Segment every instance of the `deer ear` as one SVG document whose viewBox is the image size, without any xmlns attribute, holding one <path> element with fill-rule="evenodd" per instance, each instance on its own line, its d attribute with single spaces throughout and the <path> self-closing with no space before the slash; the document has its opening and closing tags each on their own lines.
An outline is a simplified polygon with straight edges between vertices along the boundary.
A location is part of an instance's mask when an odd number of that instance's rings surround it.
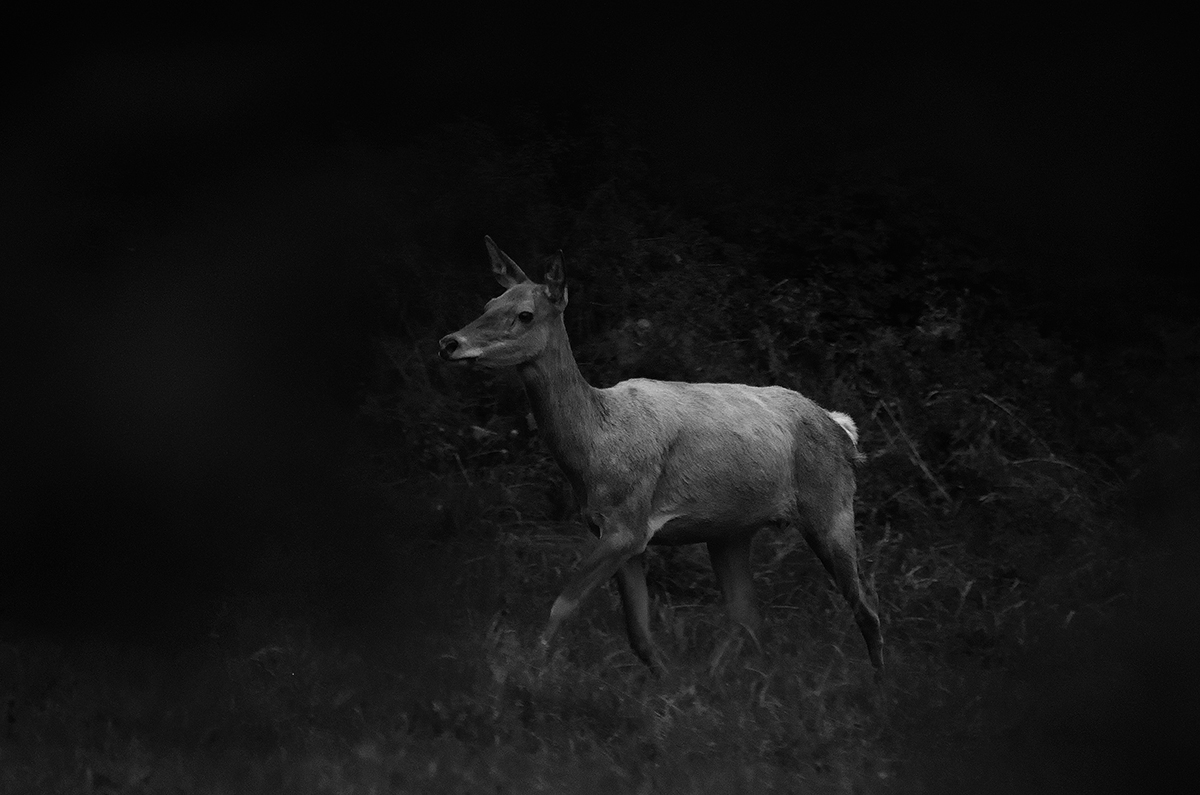
<svg viewBox="0 0 1200 795">
<path fill-rule="evenodd" d="M 550 266 L 546 272 L 545 281 L 546 292 L 552 303 L 560 308 L 565 308 L 567 301 L 567 292 L 564 273 L 562 253 L 560 249 L 552 258 Z"/>
<path fill-rule="evenodd" d="M 496 279 L 506 290 L 518 284 L 529 281 L 528 277 L 515 262 L 497 246 L 489 236 L 485 236 L 485 243 L 490 254 L 492 269 Z"/>
</svg>

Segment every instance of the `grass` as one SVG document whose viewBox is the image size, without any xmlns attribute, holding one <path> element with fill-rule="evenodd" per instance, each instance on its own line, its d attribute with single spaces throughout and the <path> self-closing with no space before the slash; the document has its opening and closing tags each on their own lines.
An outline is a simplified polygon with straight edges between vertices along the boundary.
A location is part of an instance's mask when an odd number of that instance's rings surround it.
<svg viewBox="0 0 1200 795">
<path fill-rule="evenodd" d="M 481 638 L 443 638 L 438 653 L 421 671 L 407 672 L 382 664 L 387 652 L 368 655 L 329 639 L 319 641 L 303 626 L 278 626 L 261 638 L 268 643 L 252 651 L 215 645 L 183 654 L 97 643 L 82 645 L 25 644 L 5 648 L 19 670 L 17 691 L 10 698 L 0 783 L 4 792 L 110 791 L 167 792 L 473 792 L 486 785 L 517 792 L 666 791 L 681 792 L 739 792 L 876 779 L 890 775 L 888 762 L 870 758 L 883 726 L 869 668 L 829 647 L 820 660 L 801 665 L 795 655 L 749 661 L 732 649 L 709 660 L 695 657 L 661 680 L 649 678 L 613 633 L 594 634 L 591 643 L 559 648 L 548 660 L 537 660 L 516 629 L 498 620 Z M 582 662 L 598 651 L 602 663 Z"/>
<path fill-rule="evenodd" d="M 5 714 L 0 746 L 0 793 L 100 792 L 107 793 L 425 793 L 1088 792 L 1126 781 L 1132 765 L 1142 758 L 1137 739 L 1171 737 L 1147 721 L 1146 699 L 1170 699 L 1146 670 L 1146 634 L 1129 631 L 1139 615 L 1130 595 L 1085 601 L 1073 595 L 1086 571 L 1045 577 L 1041 583 L 977 583 L 961 550 L 950 546 L 902 556 L 889 536 L 867 545 L 866 556 L 885 618 L 887 674 L 877 681 L 852 618 L 813 556 L 787 536 L 765 537 L 756 549 L 756 574 L 766 620 L 764 648 L 755 650 L 728 628 L 701 549 L 675 548 L 654 555 L 655 633 L 671 665 L 666 676 L 651 677 L 626 646 L 615 589 L 604 589 L 565 627 L 548 657 L 537 656 L 534 642 L 553 597 L 584 549 L 579 528 L 504 516 L 499 523 L 478 522 L 433 542 L 398 533 L 389 546 L 395 567 L 337 561 L 340 583 L 317 589 L 303 579 L 321 570 L 319 553 L 299 545 L 290 553 L 271 548 L 270 579 L 231 593 L 191 642 L 18 636 L 0 644 L 0 692 Z M 394 580 L 370 591 L 371 611 L 344 596 L 389 569 Z M 396 506 L 397 527 L 409 516 L 428 516 Z M 1153 751 L 1170 755 L 1178 737 Z"/>
</svg>

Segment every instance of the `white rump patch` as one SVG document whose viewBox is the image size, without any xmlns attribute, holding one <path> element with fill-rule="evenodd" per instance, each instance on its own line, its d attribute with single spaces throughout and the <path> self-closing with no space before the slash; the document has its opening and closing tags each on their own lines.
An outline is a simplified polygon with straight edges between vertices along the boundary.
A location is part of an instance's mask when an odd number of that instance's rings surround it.
<svg viewBox="0 0 1200 795">
<path fill-rule="evenodd" d="M 830 417 L 842 427 L 851 438 L 855 445 L 857 445 L 858 439 L 858 433 L 856 425 L 852 418 L 844 413 L 836 411 L 828 411 Z"/>
</svg>

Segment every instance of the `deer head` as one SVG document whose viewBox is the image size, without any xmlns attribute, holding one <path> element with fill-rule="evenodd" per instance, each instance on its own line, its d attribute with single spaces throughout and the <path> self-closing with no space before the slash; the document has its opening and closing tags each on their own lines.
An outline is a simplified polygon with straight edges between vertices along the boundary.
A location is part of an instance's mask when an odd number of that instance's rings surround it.
<svg viewBox="0 0 1200 795">
<path fill-rule="evenodd" d="M 444 360 L 466 362 L 489 368 L 516 366 L 536 359 L 545 349 L 557 327 L 562 326 L 562 314 L 568 302 L 561 251 L 555 254 L 544 284 L 533 282 L 512 259 L 499 248 L 490 237 L 485 237 L 491 260 L 493 273 L 505 292 L 487 302 L 483 314 L 464 328 L 441 339 L 439 354 Z"/>
</svg>

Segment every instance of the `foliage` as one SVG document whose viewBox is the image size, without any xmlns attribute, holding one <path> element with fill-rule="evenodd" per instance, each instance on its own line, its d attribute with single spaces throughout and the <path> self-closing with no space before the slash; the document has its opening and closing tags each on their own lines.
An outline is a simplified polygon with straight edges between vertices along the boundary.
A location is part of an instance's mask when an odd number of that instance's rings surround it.
<svg viewBox="0 0 1200 795">
<path fill-rule="evenodd" d="M 1052 304 L 1023 283 L 922 186 L 898 178 L 830 175 L 825 186 L 788 199 L 728 201 L 714 222 L 659 200 L 650 162 L 609 124 L 547 118 L 521 108 L 502 124 L 460 122 L 403 149 L 344 148 L 339 166 L 362 205 L 338 260 L 362 279 L 370 364 L 353 373 L 355 414 L 347 477 L 379 514 L 362 533 L 387 536 L 369 577 L 397 571 L 384 612 L 407 627 L 403 634 L 385 622 L 340 635 L 307 613 L 331 562 L 320 546 L 254 549 L 248 567 L 271 572 L 264 594 L 231 599 L 212 623 L 212 643 L 185 664 L 187 682 L 159 680 L 177 662 L 145 657 L 138 666 L 106 649 L 66 650 L 36 643 L 0 647 L 9 732 L 0 749 L 0 789 L 7 791 L 591 792 L 919 791 L 1030 791 L 1054 782 L 1095 731 L 1126 741 L 1144 663 L 1105 654 L 1156 597 L 1143 527 L 1122 514 L 1122 506 L 1166 503 L 1158 462 L 1188 447 L 1185 407 L 1200 398 L 1195 322 L 1151 315 L 1120 347 L 1100 348 L 1053 318 Z M 546 659 L 535 654 L 535 635 L 553 598 L 586 547 L 571 495 L 536 436 L 520 386 L 511 376 L 444 369 L 435 359 L 437 338 L 469 321 L 494 292 L 480 238 L 489 232 L 536 277 L 543 257 L 562 246 L 571 288 L 567 323 L 583 373 L 602 387 L 630 377 L 787 385 L 854 417 L 861 431 L 858 515 L 867 578 L 883 615 L 890 672 L 881 687 L 871 680 L 852 617 L 797 534 L 762 535 L 752 562 L 768 626 L 763 650 L 748 649 L 726 627 L 702 549 L 666 549 L 650 560 L 655 633 L 673 667 L 666 677 L 650 680 L 625 645 L 614 592 L 597 595 Z M 1087 699 L 1059 695 L 1058 684 L 1075 674 L 1118 690 L 1113 709 L 1094 719 Z M 1050 748 L 1028 774 L 993 749 Z M 336 518 L 320 517 L 313 533 L 352 538 Z M 1068 707 L 1046 729 L 1043 703 Z M 352 592 L 366 569 L 339 573 Z M 1171 527 L 1194 520 L 1163 514 Z"/>
</svg>

